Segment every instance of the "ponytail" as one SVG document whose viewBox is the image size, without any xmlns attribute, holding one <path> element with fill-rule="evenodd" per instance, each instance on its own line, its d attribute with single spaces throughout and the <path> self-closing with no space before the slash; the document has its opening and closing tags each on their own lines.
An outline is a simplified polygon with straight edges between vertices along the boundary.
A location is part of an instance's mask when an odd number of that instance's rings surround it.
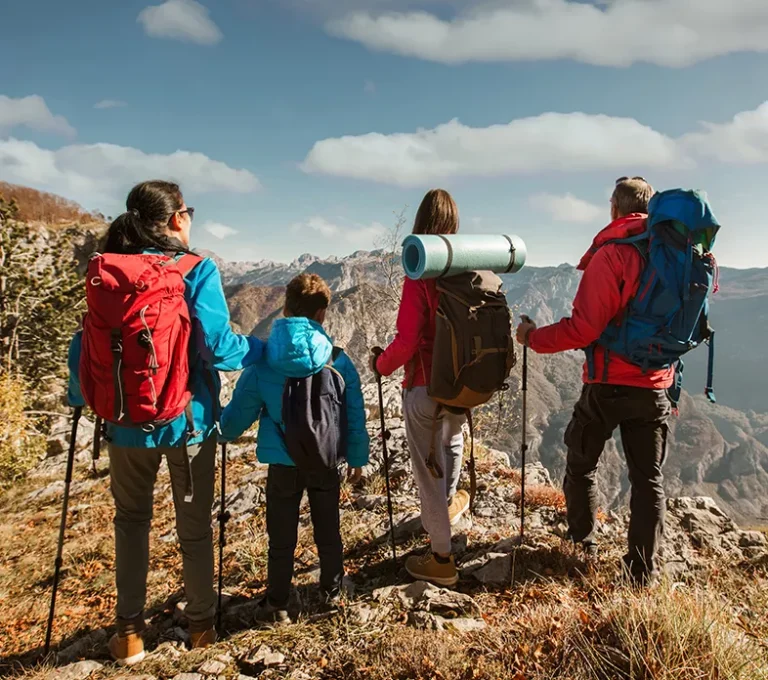
<svg viewBox="0 0 768 680">
<path fill-rule="evenodd" d="M 179 239 L 168 236 L 168 224 L 173 214 L 183 207 L 183 199 L 179 186 L 170 182 L 158 181 L 149 181 L 136 185 L 129 194 L 126 203 L 127 211 L 116 218 L 110 225 L 105 242 L 104 251 L 111 253 L 136 254 L 153 247 L 165 253 L 191 252 Z"/>
</svg>

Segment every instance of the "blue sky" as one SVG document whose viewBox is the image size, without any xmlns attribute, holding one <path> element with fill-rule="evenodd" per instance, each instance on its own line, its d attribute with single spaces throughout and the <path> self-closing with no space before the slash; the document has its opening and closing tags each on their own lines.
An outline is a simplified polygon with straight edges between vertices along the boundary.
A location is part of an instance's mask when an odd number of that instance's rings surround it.
<svg viewBox="0 0 768 680">
<path fill-rule="evenodd" d="M 607 218 L 609 192 L 616 176 L 642 174 L 657 188 L 681 186 L 705 189 L 723 225 L 717 251 L 721 264 L 740 267 L 768 265 L 762 198 L 768 178 L 768 31 L 768 4 L 761 0 L 698 0 L 695 14 L 687 0 L 605 0 L 599 6 L 567 0 L 413 0 L 123 0 L 119 3 L 97 0 L 5 2 L 0 50 L 0 179 L 53 191 L 112 216 L 122 211 L 126 193 L 135 181 L 160 176 L 180 180 L 188 203 L 195 206 L 194 246 L 215 250 L 228 259 L 292 259 L 304 252 L 341 255 L 372 246 L 405 205 L 411 218 L 425 190 L 437 185 L 452 191 L 459 205 L 463 232 L 516 232 L 528 243 L 530 264 L 575 263 Z"/>
</svg>

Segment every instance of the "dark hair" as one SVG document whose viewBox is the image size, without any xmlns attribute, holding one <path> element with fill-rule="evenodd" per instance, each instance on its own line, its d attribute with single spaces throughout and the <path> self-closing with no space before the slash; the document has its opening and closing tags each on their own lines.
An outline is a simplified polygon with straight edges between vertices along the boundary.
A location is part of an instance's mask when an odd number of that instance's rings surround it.
<svg viewBox="0 0 768 680">
<path fill-rule="evenodd" d="M 449 193 L 442 189 L 432 189 L 425 195 L 415 217 L 413 234 L 455 234 L 459 228 L 459 218 L 458 209 L 455 202 Z"/>
<path fill-rule="evenodd" d="M 153 180 L 140 183 L 133 187 L 126 200 L 127 211 L 115 219 L 110 225 L 103 250 L 110 253 L 137 253 L 149 248 L 156 248 L 165 253 L 182 252 L 189 252 L 188 248 L 179 240 L 168 236 L 167 230 L 169 221 L 175 212 L 182 209 L 184 201 L 178 184 L 159 180 Z"/>
<path fill-rule="evenodd" d="M 326 282 L 317 274 L 304 273 L 291 280 L 286 288 L 285 315 L 289 317 L 306 317 L 313 320 L 318 311 L 329 308 L 331 300 L 331 292 Z"/>
</svg>

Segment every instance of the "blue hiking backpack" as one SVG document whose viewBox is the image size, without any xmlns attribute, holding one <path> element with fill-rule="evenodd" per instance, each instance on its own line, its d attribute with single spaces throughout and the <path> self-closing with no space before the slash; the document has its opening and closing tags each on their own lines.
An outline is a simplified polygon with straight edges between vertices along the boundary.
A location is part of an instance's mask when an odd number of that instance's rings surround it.
<svg viewBox="0 0 768 680">
<path fill-rule="evenodd" d="M 318 373 L 302 378 L 288 378 L 285 382 L 282 399 L 282 411 L 283 429 L 277 428 L 283 438 L 289 456 L 297 468 L 308 473 L 317 473 L 337 467 L 347 454 L 347 417 L 345 381 L 333 364 L 342 352 L 341 348 L 334 347 L 330 360 Z"/>
<path fill-rule="evenodd" d="M 677 407 L 682 387 L 683 355 L 705 342 L 709 345 L 708 373 L 705 393 L 711 403 L 715 403 L 713 384 L 715 333 L 709 324 L 709 295 L 717 290 L 717 264 L 711 250 L 720 226 L 703 194 L 694 190 L 673 189 L 656 193 L 649 202 L 646 231 L 635 236 L 609 242 L 632 244 L 639 250 L 646 263 L 640 281 L 637 293 L 614 323 L 608 326 L 596 343 L 586 349 L 590 379 L 594 379 L 594 346 L 599 345 L 605 349 L 605 373 L 611 352 L 619 354 L 646 371 L 675 367 L 675 382 L 668 392 L 673 407 Z"/>
</svg>

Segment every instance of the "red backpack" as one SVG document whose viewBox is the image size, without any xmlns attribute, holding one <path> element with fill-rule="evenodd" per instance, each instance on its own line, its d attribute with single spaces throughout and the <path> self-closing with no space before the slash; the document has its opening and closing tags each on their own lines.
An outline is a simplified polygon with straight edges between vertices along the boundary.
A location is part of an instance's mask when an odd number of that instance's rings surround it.
<svg viewBox="0 0 768 680">
<path fill-rule="evenodd" d="M 123 426 L 139 426 L 148 431 L 173 420 L 183 412 L 191 400 L 189 385 L 189 344 L 191 333 L 191 321 L 185 295 L 184 277 L 203 259 L 187 253 L 177 261 L 165 255 L 141 254 L 95 254 L 89 262 L 86 282 L 87 312 L 83 320 L 82 346 L 79 372 L 83 397 L 90 408 L 105 421 Z"/>
</svg>

